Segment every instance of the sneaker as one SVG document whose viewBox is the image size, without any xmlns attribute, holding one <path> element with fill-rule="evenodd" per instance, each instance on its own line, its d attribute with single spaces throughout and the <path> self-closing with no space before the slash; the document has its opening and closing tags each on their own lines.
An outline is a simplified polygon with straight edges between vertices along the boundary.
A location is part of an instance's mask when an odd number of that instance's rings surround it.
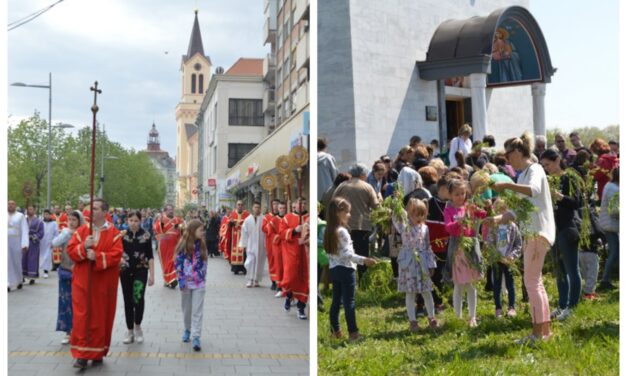
<svg viewBox="0 0 627 376">
<path fill-rule="evenodd" d="M 415 333 L 419 331 L 419 327 L 417 323 L 417 321 L 410 321 L 410 323 L 409 328 L 410 332 Z"/>
<path fill-rule="evenodd" d="M 193 350 L 198 352 L 199 351 L 201 350 L 201 346 L 199 337 L 194 337 L 192 341 Z"/>
<path fill-rule="evenodd" d="M 507 313 L 507 317 L 514 318 L 512 317 L 516 317 L 517 314 L 515 308 L 513 307 L 509 307 Z"/>
<path fill-rule="evenodd" d="M 303 320 L 307 320 L 307 316 L 304 308 L 299 308 L 297 314 L 298 319 Z"/>
<path fill-rule="evenodd" d="M 85 359 L 76 359 L 73 365 L 74 368 L 85 369 L 87 366 L 87 360 Z"/>
<path fill-rule="evenodd" d="M 474 317 L 469 320 L 469 325 L 472 329 L 473 328 L 478 326 L 476 319 L 476 317 L 475 319 Z"/>
<path fill-rule="evenodd" d="M 349 342 L 354 343 L 360 342 L 364 340 L 366 338 L 363 336 L 358 332 L 353 332 L 355 333 L 350 333 L 349 338 Z"/>
<path fill-rule="evenodd" d="M 190 330 L 185 329 L 183 334 L 182 341 L 188 343 L 186 342 L 190 342 L 190 337 L 191 335 Z"/>
<path fill-rule="evenodd" d="M 35 283 L 35 279 L 30 279 L 29 281 L 29 285 L 34 285 Z"/>
<path fill-rule="evenodd" d="M 289 312 L 291 308 L 290 298 L 286 298 L 284 305 L 284 310 L 287 312 Z"/>
<path fill-rule="evenodd" d="M 44 279 L 48 279 L 49 278 L 48 271 L 45 271 L 44 269 L 43 277 Z"/>
<path fill-rule="evenodd" d="M 497 309 L 496 308 L 495 313 L 496 318 L 502 318 L 503 314 L 502 313 L 502 309 Z"/>
<path fill-rule="evenodd" d="M 282 296 L 282 292 L 279 288 L 276 294 L 275 293 L 275 298 L 281 298 Z"/>
<path fill-rule="evenodd" d="M 557 317 L 556 315 L 556 320 L 561 321 L 565 320 L 567 318 L 572 314 L 572 310 L 569 308 L 565 308 L 567 309 L 562 310 L 560 314 Z"/>
<path fill-rule="evenodd" d="M 247 289 L 248 288 L 251 288 L 253 286 L 253 282 L 252 281 L 248 281 L 246 284 Z"/>
<path fill-rule="evenodd" d="M 142 329 L 135 329 L 134 333 L 135 339 L 137 343 L 143 343 L 144 339 L 143 337 L 143 333 Z"/>
<path fill-rule="evenodd" d="M 129 344 L 134 342 L 134 338 L 133 331 L 131 330 L 129 330 L 126 335 L 123 341 L 123 344 Z"/>
<path fill-rule="evenodd" d="M 553 321 L 555 319 L 561 314 L 562 310 L 558 307 L 553 311 L 551 312 L 550 317 Z"/>
<path fill-rule="evenodd" d="M 62 339 L 61 344 L 64 345 L 68 345 L 70 342 L 70 335 L 67 335 Z"/>
</svg>

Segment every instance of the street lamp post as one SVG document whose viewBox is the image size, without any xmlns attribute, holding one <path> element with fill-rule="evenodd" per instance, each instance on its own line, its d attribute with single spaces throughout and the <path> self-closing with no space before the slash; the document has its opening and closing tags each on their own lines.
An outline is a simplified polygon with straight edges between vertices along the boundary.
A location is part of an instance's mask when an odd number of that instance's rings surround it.
<svg viewBox="0 0 627 376">
<path fill-rule="evenodd" d="M 11 84 L 11 86 L 26 87 L 43 88 L 49 90 L 49 106 L 48 129 L 48 149 L 47 172 L 47 201 L 46 208 L 50 208 L 51 196 L 51 132 L 52 128 L 51 121 L 52 95 L 52 85 L 51 72 L 49 72 L 49 85 L 30 85 L 19 82 Z"/>
</svg>

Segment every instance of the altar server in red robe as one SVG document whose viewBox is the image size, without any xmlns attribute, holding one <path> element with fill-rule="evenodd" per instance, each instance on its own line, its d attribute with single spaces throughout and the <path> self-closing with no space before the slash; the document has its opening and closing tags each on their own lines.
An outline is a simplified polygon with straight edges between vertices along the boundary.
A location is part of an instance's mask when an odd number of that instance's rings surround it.
<svg viewBox="0 0 627 376">
<path fill-rule="evenodd" d="M 178 217 L 174 217 L 174 207 L 169 204 L 165 206 L 164 213 L 154 222 L 154 233 L 159 243 L 159 257 L 163 273 L 165 286 L 175 289 L 178 283 L 174 263 L 175 248 L 180 238 L 183 225 L 183 221 Z"/>
</svg>

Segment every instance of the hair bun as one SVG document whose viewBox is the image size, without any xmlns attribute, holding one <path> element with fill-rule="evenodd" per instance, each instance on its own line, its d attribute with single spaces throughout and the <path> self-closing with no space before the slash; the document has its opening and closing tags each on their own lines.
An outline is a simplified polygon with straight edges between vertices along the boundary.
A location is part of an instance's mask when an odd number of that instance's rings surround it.
<svg viewBox="0 0 627 376">
<path fill-rule="evenodd" d="M 534 149 L 534 138 L 530 131 L 525 131 L 521 136 L 520 138 L 524 145 L 531 151 Z"/>
</svg>

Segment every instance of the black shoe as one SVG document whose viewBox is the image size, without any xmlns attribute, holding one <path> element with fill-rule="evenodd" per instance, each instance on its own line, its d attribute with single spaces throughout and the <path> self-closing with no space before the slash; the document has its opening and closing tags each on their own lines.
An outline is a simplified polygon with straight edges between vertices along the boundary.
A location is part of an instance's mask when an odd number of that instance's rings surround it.
<svg viewBox="0 0 627 376">
<path fill-rule="evenodd" d="M 98 360 L 93 360 L 92 362 L 92 366 L 99 366 L 103 364 L 103 359 L 96 359 Z"/>
<path fill-rule="evenodd" d="M 35 279 L 30 279 L 29 284 L 30 285 L 34 285 L 35 283 Z"/>
<path fill-rule="evenodd" d="M 271 286 L 271 290 L 274 291 L 276 291 L 277 287 L 277 285 L 275 281 L 273 281 Z"/>
<path fill-rule="evenodd" d="M 20 289 L 22 289 L 23 285 L 21 283 L 20 284 L 19 283 L 17 287 L 18 291 Z"/>
<path fill-rule="evenodd" d="M 175 281 L 171 282 L 169 286 L 170 286 L 170 288 L 174 289 L 178 286 L 178 282 L 177 280 L 173 280 Z"/>
<path fill-rule="evenodd" d="M 44 270 L 44 274 L 48 274 L 48 270 Z"/>
<path fill-rule="evenodd" d="M 289 312 L 291 307 L 291 301 L 290 303 L 291 298 L 287 297 L 289 298 L 286 298 L 284 306 L 284 310 L 287 312 Z"/>
<path fill-rule="evenodd" d="M 85 369 L 87 366 L 87 360 L 85 359 L 76 359 L 73 365 L 74 369 L 75 368 Z"/>
</svg>

